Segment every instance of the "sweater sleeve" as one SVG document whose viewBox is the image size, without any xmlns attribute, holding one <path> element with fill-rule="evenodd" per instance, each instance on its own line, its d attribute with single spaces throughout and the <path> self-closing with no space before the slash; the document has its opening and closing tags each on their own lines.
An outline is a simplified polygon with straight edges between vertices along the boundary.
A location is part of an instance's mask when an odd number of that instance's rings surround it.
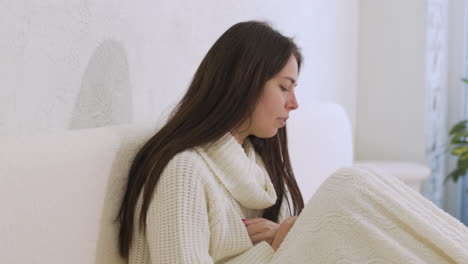
<svg viewBox="0 0 468 264">
<path fill-rule="evenodd" d="M 243 253 L 228 261 L 224 264 L 265 264 L 270 263 L 271 259 L 272 259 L 275 252 L 271 246 L 266 242 L 262 241 Z"/>
<path fill-rule="evenodd" d="M 173 158 L 168 164 L 161 175 L 151 202 L 148 212 L 146 224 L 147 228 L 147 240 L 152 264 L 189 263 L 213 263 L 213 260 L 209 254 L 210 232 L 208 221 L 207 205 L 203 182 L 200 176 L 200 167 L 192 160 L 194 156 L 184 153 L 180 153 Z"/>
</svg>

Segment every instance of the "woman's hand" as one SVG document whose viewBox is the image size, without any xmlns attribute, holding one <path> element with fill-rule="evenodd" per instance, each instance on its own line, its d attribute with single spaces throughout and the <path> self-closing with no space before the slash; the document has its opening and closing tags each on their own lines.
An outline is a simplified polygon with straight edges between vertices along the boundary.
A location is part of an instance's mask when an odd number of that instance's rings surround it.
<svg viewBox="0 0 468 264">
<path fill-rule="evenodd" d="M 254 245 L 262 241 L 265 241 L 271 245 L 272 245 L 274 239 L 280 227 L 280 224 L 276 223 L 264 218 L 253 218 L 251 219 L 243 220 L 248 232 L 249 236 L 251 240 Z"/>
<path fill-rule="evenodd" d="M 281 223 L 279 228 L 275 236 L 271 245 L 275 253 L 280 246 L 287 234 L 294 224 L 297 218 L 297 216 L 294 216 L 290 217 Z"/>
</svg>

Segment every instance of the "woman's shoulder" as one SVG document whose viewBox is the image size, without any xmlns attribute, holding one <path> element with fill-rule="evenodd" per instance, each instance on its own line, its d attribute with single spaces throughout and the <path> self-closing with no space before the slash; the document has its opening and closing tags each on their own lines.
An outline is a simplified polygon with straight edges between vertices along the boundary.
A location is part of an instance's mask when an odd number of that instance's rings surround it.
<svg viewBox="0 0 468 264">
<path fill-rule="evenodd" d="M 174 156 L 169 162 L 170 163 L 176 163 L 179 165 L 184 165 L 184 164 L 192 166 L 201 167 L 205 166 L 202 158 L 198 150 L 198 148 L 191 148 L 180 152 L 175 155 Z"/>
<path fill-rule="evenodd" d="M 170 160 L 164 170 L 163 174 L 172 174 L 172 177 L 180 176 L 186 178 L 190 177 L 191 178 L 199 180 L 203 180 L 204 177 L 209 171 L 207 166 L 200 154 L 195 148 L 191 148 L 178 153 Z"/>
</svg>

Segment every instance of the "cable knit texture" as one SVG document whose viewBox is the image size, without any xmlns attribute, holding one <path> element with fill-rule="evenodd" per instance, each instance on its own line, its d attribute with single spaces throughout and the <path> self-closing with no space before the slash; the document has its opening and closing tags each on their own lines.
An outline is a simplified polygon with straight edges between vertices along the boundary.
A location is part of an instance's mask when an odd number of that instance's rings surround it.
<svg viewBox="0 0 468 264">
<path fill-rule="evenodd" d="M 447 264 L 451 263 L 464 264 L 468 263 L 468 228 L 398 179 L 373 167 L 356 166 L 340 169 L 329 177 L 320 187 L 308 203 L 271 261 L 272 264 L 320 263 L 330 264 L 337 263 L 422 264 Z"/>
<path fill-rule="evenodd" d="M 248 138 L 242 147 L 229 132 L 218 141 L 177 154 L 168 164 L 161 175 L 149 208 L 146 225 L 147 231 L 146 236 L 139 232 L 135 232 L 129 258 L 129 264 L 170 263 L 269 263 L 275 252 L 266 241 L 253 245 L 241 219 L 261 217 L 264 209 L 273 205 L 277 199 L 275 191 L 261 158 L 254 150 Z M 279 223 L 290 216 L 289 209 L 284 199 L 280 212 Z M 141 198 L 137 206 L 136 216 L 140 214 Z M 135 221 L 135 230 L 138 230 L 138 221 Z"/>
</svg>

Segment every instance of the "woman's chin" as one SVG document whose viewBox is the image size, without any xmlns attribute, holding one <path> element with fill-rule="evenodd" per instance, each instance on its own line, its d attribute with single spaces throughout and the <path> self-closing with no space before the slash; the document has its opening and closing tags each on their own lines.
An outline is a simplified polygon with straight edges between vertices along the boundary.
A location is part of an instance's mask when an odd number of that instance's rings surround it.
<svg viewBox="0 0 468 264">
<path fill-rule="evenodd" d="M 259 138 L 269 138 L 273 137 L 277 134 L 278 130 L 279 129 L 273 129 L 275 130 L 267 131 L 263 131 L 260 133 L 255 133 L 255 136 Z"/>
</svg>

